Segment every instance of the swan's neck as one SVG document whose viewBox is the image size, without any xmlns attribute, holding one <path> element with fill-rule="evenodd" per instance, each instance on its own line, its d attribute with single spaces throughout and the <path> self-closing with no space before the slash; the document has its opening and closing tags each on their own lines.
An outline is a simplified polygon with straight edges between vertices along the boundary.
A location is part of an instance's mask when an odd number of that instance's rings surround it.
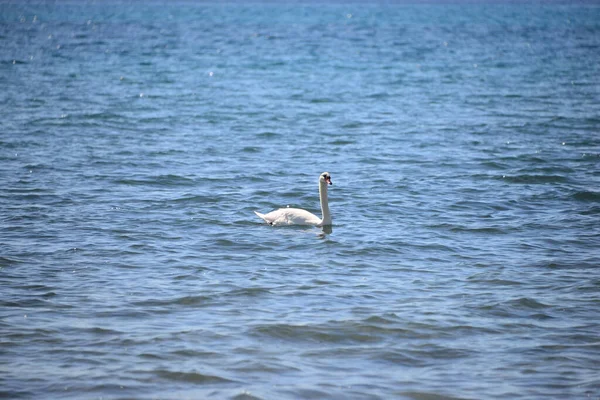
<svg viewBox="0 0 600 400">
<path fill-rule="evenodd" d="M 319 188 L 320 202 L 322 213 L 322 220 L 321 225 L 331 225 L 332 221 L 328 203 L 328 186 L 327 182 L 320 182 Z"/>
</svg>

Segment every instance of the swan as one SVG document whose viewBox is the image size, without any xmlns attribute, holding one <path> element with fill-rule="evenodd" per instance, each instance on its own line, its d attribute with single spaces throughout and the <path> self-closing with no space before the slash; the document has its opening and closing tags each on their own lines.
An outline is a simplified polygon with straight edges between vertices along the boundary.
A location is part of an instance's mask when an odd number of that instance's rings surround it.
<svg viewBox="0 0 600 400">
<path fill-rule="evenodd" d="M 255 210 L 255 214 L 266 222 L 271 225 L 310 225 L 320 227 L 332 225 L 332 219 L 329 208 L 327 195 L 328 185 L 332 185 L 331 177 L 328 172 L 323 172 L 319 178 L 319 193 L 322 215 L 322 219 L 306 210 L 295 208 L 281 208 L 265 214 L 261 214 Z"/>
</svg>

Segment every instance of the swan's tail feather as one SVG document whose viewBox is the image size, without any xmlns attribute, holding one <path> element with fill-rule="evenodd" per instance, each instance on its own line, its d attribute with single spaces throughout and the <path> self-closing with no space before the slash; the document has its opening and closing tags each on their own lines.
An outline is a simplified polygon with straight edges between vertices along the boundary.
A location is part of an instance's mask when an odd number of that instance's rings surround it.
<svg viewBox="0 0 600 400">
<path fill-rule="evenodd" d="M 254 212 L 258 217 L 262 219 L 266 222 L 269 223 L 269 221 L 267 220 L 265 215 L 260 213 L 256 211 L 254 211 Z"/>
</svg>

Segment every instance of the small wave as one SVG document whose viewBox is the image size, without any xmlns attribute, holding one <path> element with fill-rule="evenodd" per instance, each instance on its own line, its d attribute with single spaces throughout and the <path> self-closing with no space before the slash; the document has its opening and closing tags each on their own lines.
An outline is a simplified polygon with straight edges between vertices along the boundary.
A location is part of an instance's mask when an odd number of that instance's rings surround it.
<svg viewBox="0 0 600 400">
<path fill-rule="evenodd" d="M 134 306 L 141 307 L 166 307 L 176 305 L 191 306 L 206 305 L 212 301 L 212 297 L 201 295 L 196 296 L 186 296 L 169 299 L 153 299 L 143 300 L 132 303 Z"/>
<path fill-rule="evenodd" d="M 10 59 L 8 60 L 4 60 L 0 61 L 0 64 L 3 65 L 20 65 L 27 64 L 27 61 L 20 60 L 14 59 Z"/>
<path fill-rule="evenodd" d="M 25 389 L 18 389 L 0 388 L 0 398 L 13 399 L 28 399 L 35 398 L 38 393 Z"/>
<path fill-rule="evenodd" d="M 241 297 L 256 297 L 271 293 L 269 289 L 265 288 L 257 287 L 253 287 L 255 288 L 245 288 L 233 290 L 232 291 L 227 293 L 228 297 L 230 295 L 236 297 L 236 298 Z"/>
<path fill-rule="evenodd" d="M 293 366 L 286 365 L 281 363 L 274 360 L 269 360 L 268 362 L 264 362 L 253 360 L 243 360 L 236 365 L 231 367 L 230 370 L 242 373 L 250 373 L 258 371 L 271 373 L 274 374 L 282 374 L 292 372 L 300 371 L 300 369 Z"/>
<path fill-rule="evenodd" d="M 343 124 L 341 127 L 344 129 L 355 129 L 363 127 L 365 124 L 361 122 L 350 122 Z"/>
<path fill-rule="evenodd" d="M 247 153 L 259 153 L 263 150 L 259 147 L 253 146 L 247 146 L 242 149 L 242 152 Z"/>
<path fill-rule="evenodd" d="M 167 186 L 171 187 L 184 186 L 189 186 L 193 184 L 194 180 L 189 178 L 181 177 L 183 176 L 168 174 L 170 175 L 159 175 L 141 179 L 134 179 L 130 178 L 126 179 L 119 179 L 115 181 L 118 185 L 119 184 L 134 186 L 142 186 L 146 185 L 153 186 Z"/>
<path fill-rule="evenodd" d="M 575 193 L 571 196 L 576 200 L 586 202 L 600 202 L 600 192 L 592 191 L 579 191 Z"/>
<path fill-rule="evenodd" d="M 512 301 L 508 302 L 508 304 L 514 307 L 534 309 L 541 309 L 550 307 L 550 306 L 542 303 L 530 298 L 523 297 Z"/>
<path fill-rule="evenodd" d="M 310 103 L 328 103 L 333 102 L 333 100 L 328 98 L 314 98 L 310 100 Z"/>
<path fill-rule="evenodd" d="M 505 233 L 505 230 L 500 228 L 488 226 L 473 227 L 461 226 L 453 226 L 448 229 L 452 232 L 478 233 L 487 234 L 500 234 Z"/>
<path fill-rule="evenodd" d="M 532 298 L 522 297 L 523 298 L 514 299 L 499 303 L 484 305 L 478 307 L 478 309 L 487 313 L 497 316 L 513 318 L 524 318 L 529 321 L 552 318 L 548 314 L 542 313 L 541 310 L 553 308 L 552 306 L 547 304 L 542 303 Z"/>
<path fill-rule="evenodd" d="M 38 309 L 50 307 L 54 309 L 59 308 L 73 308 L 72 305 L 62 307 L 58 305 L 47 300 L 48 296 L 40 295 L 39 298 L 26 298 L 14 301 L 8 300 L 0 300 L 0 306 L 4 307 L 25 308 Z"/>
<path fill-rule="evenodd" d="M 595 215 L 600 214 L 600 207 L 596 206 L 594 207 L 589 208 L 591 209 L 585 210 L 580 212 L 581 215 Z"/>
<path fill-rule="evenodd" d="M 0 268 L 11 266 L 17 264 L 25 262 L 14 258 L 0 257 Z"/>
<path fill-rule="evenodd" d="M 386 99 L 390 97 L 390 94 L 386 92 L 378 92 L 366 96 L 366 98 L 378 100 L 382 99 Z"/>
<path fill-rule="evenodd" d="M 179 350 L 175 350 L 169 353 L 171 355 L 183 357 L 201 358 L 206 359 L 213 359 L 217 358 L 222 357 L 222 354 L 215 352 L 207 351 L 203 351 L 191 349 L 181 349 Z"/>
<path fill-rule="evenodd" d="M 233 397 L 232 396 L 232 400 L 262 400 L 262 398 L 251 394 L 252 393 L 247 392 L 243 392 L 239 394 L 238 394 Z"/>
<path fill-rule="evenodd" d="M 222 197 L 213 195 L 208 196 L 202 195 L 191 195 L 193 196 L 188 196 L 175 199 L 174 202 L 181 203 L 202 204 L 206 203 L 208 204 L 212 204 L 221 202 Z"/>
<path fill-rule="evenodd" d="M 199 384 L 206 384 L 223 383 L 234 382 L 232 380 L 214 375 L 203 374 L 198 372 L 183 372 L 167 370 L 154 370 L 153 374 L 162 379 L 171 381 L 192 383 Z"/>
<path fill-rule="evenodd" d="M 269 131 L 265 131 L 265 132 L 258 133 L 256 136 L 259 138 L 266 139 L 270 139 L 280 137 L 281 135 L 277 133 Z"/>
<path fill-rule="evenodd" d="M 350 140 L 341 139 L 337 139 L 329 143 L 331 145 L 342 146 L 347 145 L 354 144 L 357 142 Z"/>
<path fill-rule="evenodd" d="M 450 395 L 444 394 L 443 395 L 438 393 L 421 391 L 405 391 L 397 393 L 400 395 L 409 399 L 422 400 L 463 400 L 463 397 L 455 397 Z"/>
<path fill-rule="evenodd" d="M 411 355 L 404 351 L 390 349 L 384 352 L 378 352 L 370 356 L 371 360 L 392 364 L 395 366 L 418 367 L 423 367 L 427 366 L 427 359 L 423 357 L 415 357 Z"/>
<path fill-rule="evenodd" d="M 148 155 L 152 157 L 156 157 L 156 156 L 160 157 L 165 156 L 171 156 L 176 155 L 185 154 L 185 151 L 181 150 L 173 149 L 166 149 L 164 150 L 152 151 L 148 152 Z M 116 154 L 132 155 L 136 154 L 136 153 L 126 150 L 118 153 Z"/>
<path fill-rule="evenodd" d="M 567 178 L 561 175 L 534 175 L 522 174 L 524 175 L 507 176 L 505 175 L 501 178 L 506 181 L 511 183 L 526 184 L 537 184 L 558 183 L 568 182 Z"/>
<path fill-rule="evenodd" d="M 165 360 L 166 358 L 164 356 L 156 354 L 150 353 L 142 353 L 137 356 L 143 359 L 152 360 Z"/>
<path fill-rule="evenodd" d="M 384 325 L 388 325 L 393 324 L 399 322 L 399 319 L 397 315 L 392 313 L 389 313 L 382 316 L 377 315 L 369 317 L 363 321 L 365 323 L 378 325 L 380 324 Z"/>
<path fill-rule="evenodd" d="M 99 327 L 92 327 L 84 330 L 86 333 L 90 333 L 96 335 L 120 335 L 124 332 L 107 328 Z"/>
<path fill-rule="evenodd" d="M 536 313 L 529 315 L 529 317 L 530 318 L 537 320 L 545 320 L 554 319 L 554 317 L 544 313 Z"/>
<path fill-rule="evenodd" d="M 482 165 L 489 168 L 497 170 L 504 170 L 507 168 L 506 164 L 501 163 L 497 161 L 486 161 L 482 162 Z M 484 177 L 487 177 L 487 175 L 484 175 Z"/>
<path fill-rule="evenodd" d="M 475 277 L 471 277 L 467 279 L 472 282 L 475 282 L 487 285 L 500 286 L 519 286 L 523 284 L 521 282 L 503 279 L 488 279 Z"/>
<path fill-rule="evenodd" d="M 354 330 L 340 329 L 333 329 L 326 327 L 307 325 L 273 324 L 267 325 L 259 325 L 251 329 L 251 333 L 260 336 L 265 336 L 274 339 L 307 342 L 329 343 L 333 344 L 338 343 L 342 343 L 357 342 L 362 343 L 379 341 L 380 339 L 369 333 L 361 333 Z"/>
<path fill-rule="evenodd" d="M 73 116 L 78 119 L 89 120 L 99 120 L 103 121 L 108 120 L 122 120 L 125 118 L 121 115 L 109 112 L 101 112 L 97 113 L 92 113 Z M 66 117 L 69 118 L 71 117 Z"/>
</svg>

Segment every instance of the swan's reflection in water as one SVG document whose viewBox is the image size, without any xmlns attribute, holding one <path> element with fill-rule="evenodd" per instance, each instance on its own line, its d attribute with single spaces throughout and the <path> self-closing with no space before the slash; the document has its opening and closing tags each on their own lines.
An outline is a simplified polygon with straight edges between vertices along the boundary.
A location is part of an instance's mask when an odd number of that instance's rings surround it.
<svg viewBox="0 0 600 400">
<path fill-rule="evenodd" d="M 321 238 L 325 238 L 328 234 L 332 234 L 333 231 L 332 226 L 333 225 L 322 226 L 322 232 L 321 232 L 317 235 Z"/>
</svg>

